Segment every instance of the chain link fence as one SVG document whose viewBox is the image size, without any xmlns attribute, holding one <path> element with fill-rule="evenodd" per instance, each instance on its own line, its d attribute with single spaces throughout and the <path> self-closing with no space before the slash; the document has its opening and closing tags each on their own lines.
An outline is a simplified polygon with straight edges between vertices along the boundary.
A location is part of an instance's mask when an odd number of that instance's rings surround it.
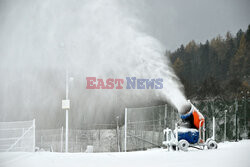
<svg viewBox="0 0 250 167">
<path fill-rule="evenodd" d="M 117 148 L 117 141 L 118 139 L 117 134 L 117 130 L 115 129 L 101 129 L 83 130 L 69 129 L 68 144 L 68 151 L 71 152 L 86 152 L 87 148 L 87 146 L 93 146 L 93 152 L 114 152 L 118 151 Z M 64 152 L 65 150 L 65 132 L 63 128 L 59 129 L 37 130 L 36 137 L 36 145 L 40 150 L 58 152 Z"/>
<path fill-rule="evenodd" d="M 174 128 L 175 124 L 179 118 L 177 111 L 171 106 L 166 104 L 166 105 L 155 106 L 139 108 L 127 108 L 127 112 L 125 112 L 125 116 L 127 121 L 125 122 L 125 126 L 122 127 L 121 132 L 121 145 L 122 151 L 128 151 L 143 150 L 155 147 L 161 147 L 164 135 L 163 134 L 163 129 L 167 127 L 170 128 Z"/>
<path fill-rule="evenodd" d="M 232 141 L 244 139 L 249 139 L 250 135 L 250 99 L 248 98 L 243 99 L 227 100 L 222 99 L 224 98 L 217 97 L 217 98 L 206 100 L 193 101 L 195 105 L 202 113 L 205 117 L 206 125 L 206 136 L 207 138 L 212 135 L 212 118 L 214 115 L 216 122 L 216 139 L 218 142 L 225 141 Z"/>
<path fill-rule="evenodd" d="M 120 120 L 118 128 L 116 124 L 84 125 L 85 129 L 75 130 L 69 128 L 69 152 L 84 152 L 87 150 L 87 146 L 93 146 L 93 152 L 109 152 L 126 151 L 130 151 L 143 150 L 156 147 L 161 147 L 163 139 L 163 129 L 167 127 L 171 129 L 175 129 L 175 123 L 180 119 L 177 111 L 170 105 L 165 105 L 137 108 L 127 108 L 127 135 L 125 138 L 125 131 L 124 120 Z M 220 142 L 225 140 L 230 141 L 249 138 L 250 134 L 249 125 L 250 105 L 249 101 L 238 100 L 234 101 L 226 101 L 220 98 L 214 98 L 216 99 L 207 100 L 191 101 L 200 111 L 205 116 L 206 134 L 206 139 L 212 136 L 212 118 L 214 115 L 216 122 L 216 141 Z M 62 129 L 38 130 L 36 132 L 36 146 L 43 150 L 50 151 L 61 152 L 65 152 L 65 130 L 61 128 Z M 226 127 L 225 124 L 225 119 L 226 121 Z"/>
<path fill-rule="evenodd" d="M 0 152 L 18 151 L 29 152 L 35 151 L 35 120 L 30 120 L 32 121 L 27 121 L 7 122 L 0 122 Z"/>
</svg>

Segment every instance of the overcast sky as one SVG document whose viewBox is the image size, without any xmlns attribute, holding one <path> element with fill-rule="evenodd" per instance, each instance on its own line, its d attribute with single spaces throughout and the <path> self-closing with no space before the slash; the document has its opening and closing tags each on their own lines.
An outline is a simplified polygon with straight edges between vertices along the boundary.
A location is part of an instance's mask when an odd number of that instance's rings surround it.
<svg viewBox="0 0 250 167">
<path fill-rule="evenodd" d="M 48 119 L 59 127 L 63 124 L 64 115 L 61 110 L 61 100 L 64 96 L 65 84 L 64 80 L 65 74 L 65 64 L 71 64 L 70 72 L 74 79 L 70 97 L 75 103 L 72 116 L 72 122 L 80 126 L 88 113 L 94 120 L 98 114 L 100 121 L 104 118 L 112 119 L 104 110 L 108 112 L 123 112 L 124 106 L 131 106 L 135 104 L 139 106 L 149 105 L 167 101 L 166 97 L 171 97 L 171 101 L 177 108 L 181 96 L 172 96 L 172 94 L 182 94 L 181 90 L 182 86 L 171 79 L 173 75 L 165 62 L 158 59 L 166 58 L 161 55 L 165 49 L 173 50 L 193 39 L 199 42 L 203 42 L 214 37 L 219 34 L 224 35 L 228 30 L 234 34 L 241 28 L 245 31 L 250 21 L 249 8 L 250 0 L 240 0 L 236 1 L 228 0 L 210 0 L 206 1 L 196 0 L 169 1 L 165 0 L 99 0 L 95 1 L 85 0 L 0 0 L 0 75 L 2 79 L 0 83 L 0 120 L 9 120 L 20 119 L 24 120 L 36 118 L 46 126 L 51 126 L 47 123 Z M 99 94 L 87 92 L 83 83 L 85 76 L 102 76 L 107 78 L 111 76 L 132 76 L 154 78 L 159 75 L 163 75 L 170 92 L 163 90 L 160 95 L 139 93 L 118 95 L 112 92 L 110 98 L 108 93 Z M 165 48 L 160 47 L 156 41 L 146 34 L 150 34 L 160 41 Z M 138 27 L 143 31 L 137 31 L 134 27 L 133 21 L 141 22 Z M 132 16 L 137 15 L 137 20 Z M 91 121 L 93 119 L 85 119 Z"/>
<path fill-rule="evenodd" d="M 220 34 L 224 36 L 227 31 L 229 31 L 235 35 L 238 30 L 241 29 L 246 30 L 248 25 L 250 22 L 250 0 L 181 0 L 144 0 L 144 4 L 142 1 L 133 2 L 134 9 L 133 10 L 139 18 L 145 22 L 147 26 L 146 31 L 154 36 L 161 41 L 168 50 L 174 50 L 182 44 L 186 44 L 188 42 L 193 39 L 198 42 L 203 42 L 216 36 Z"/>
<path fill-rule="evenodd" d="M 163 45 L 169 50 L 174 50 L 182 44 L 186 44 L 192 39 L 198 42 L 204 42 L 208 39 L 210 39 L 220 34 L 224 36 L 227 31 L 229 31 L 235 35 L 238 30 L 241 29 L 246 30 L 248 25 L 250 22 L 250 0 L 179 0 L 119 0 L 129 11 L 137 16 L 139 20 L 142 20 L 145 24 L 142 26 L 143 30 L 152 35 L 162 42 Z M 6 13 L 9 9 L 7 4 L 8 0 L 0 0 L 0 13 Z"/>
</svg>

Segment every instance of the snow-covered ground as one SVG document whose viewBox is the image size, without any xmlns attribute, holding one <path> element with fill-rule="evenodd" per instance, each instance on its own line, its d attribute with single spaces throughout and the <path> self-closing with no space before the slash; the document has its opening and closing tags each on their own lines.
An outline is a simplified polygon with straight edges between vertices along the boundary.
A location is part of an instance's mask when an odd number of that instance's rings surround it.
<svg viewBox="0 0 250 167">
<path fill-rule="evenodd" d="M 250 140 L 243 140 L 245 141 L 235 142 L 220 143 L 218 150 L 190 150 L 187 152 L 172 152 L 174 151 L 169 152 L 164 149 L 153 149 L 148 151 L 144 151 L 121 153 L 56 153 L 46 152 L 24 153 L 16 152 L 4 153 L 0 153 L 0 166 L 3 167 L 62 167 L 75 167 L 79 166 L 90 167 L 162 167 L 199 167 L 212 167 L 210 166 L 219 167 L 250 167 Z"/>
</svg>

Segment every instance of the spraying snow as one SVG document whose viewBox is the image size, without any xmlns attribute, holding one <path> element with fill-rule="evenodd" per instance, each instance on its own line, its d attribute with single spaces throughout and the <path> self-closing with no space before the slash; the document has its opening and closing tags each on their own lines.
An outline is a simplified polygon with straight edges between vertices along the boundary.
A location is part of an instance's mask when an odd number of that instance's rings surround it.
<svg viewBox="0 0 250 167">
<path fill-rule="evenodd" d="M 29 1 L 29 3 L 6 1 L 2 5 L 1 17 L 4 23 L 0 28 L 0 52 L 1 56 L 0 69 L 0 74 L 6 79 L 1 82 L 1 98 L 0 103 L 2 120 L 6 120 L 16 118 L 28 119 L 38 116 L 41 121 L 55 122 L 55 118 L 61 121 L 59 112 L 61 112 L 60 102 L 64 97 L 64 81 L 66 66 L 69 68 L 70 76 L 74 77 L 73 83 L 71 83 L 70 98 L 72 101 L 72 109 L 71 116 L 72 124 L 78 125 L 82 122 L 83 114 L 89 121 L 96 120 L 100 120 L 110 116 L 111 112 L 119 113 L 124 107 L 148 105 L 155 104 L 157 101 L 164 102 L 168 101 L 178 109 L 187 101 L 182 91 L 182 86 L 172 69 L 169 60 L 164 54 L 165 48 L 154 38 L 140 31 L 138 27 L 145 25 L 129 12 L 128 4 L 126 7 L 116 0 L 108 0 L 78 1 L 44 0 L 42 1 Z M 154 90 L 86 90 L 86 82 L 83 80 L 87 77 L 116 78 L 134 77 L 141 78 L 163 78 L 164 89 Z M 19 105 L 12 105 L 17 101 Z"/>
</svg>

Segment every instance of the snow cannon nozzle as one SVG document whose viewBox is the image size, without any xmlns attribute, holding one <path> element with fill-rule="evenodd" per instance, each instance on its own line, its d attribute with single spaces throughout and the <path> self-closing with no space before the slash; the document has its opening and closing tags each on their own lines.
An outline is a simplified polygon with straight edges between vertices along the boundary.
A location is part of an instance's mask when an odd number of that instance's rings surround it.
<svg viewBox="0 0 250 167">
<path fill-rule="evenodd" d="M 199 129 L 203 124 L 204 122 L 204 117 L 194 105 L 188 100 L 186 103 L 186 104 L 183 105 L 179 111 L 180 116 L 182 121 L 186 122 L 187 124 L 188 122 L 188 126 L 186 127 L 193 128 Z"/>
<path fill-rule="evenodd" d="M 179 113 L 180 115 L 184 115 L 188 113 L 191 109 L 192 108 L 192 104 L 191 104 L 190 100 L 186 100 L 188 101 L 180 108 Z"/>
</svg>

